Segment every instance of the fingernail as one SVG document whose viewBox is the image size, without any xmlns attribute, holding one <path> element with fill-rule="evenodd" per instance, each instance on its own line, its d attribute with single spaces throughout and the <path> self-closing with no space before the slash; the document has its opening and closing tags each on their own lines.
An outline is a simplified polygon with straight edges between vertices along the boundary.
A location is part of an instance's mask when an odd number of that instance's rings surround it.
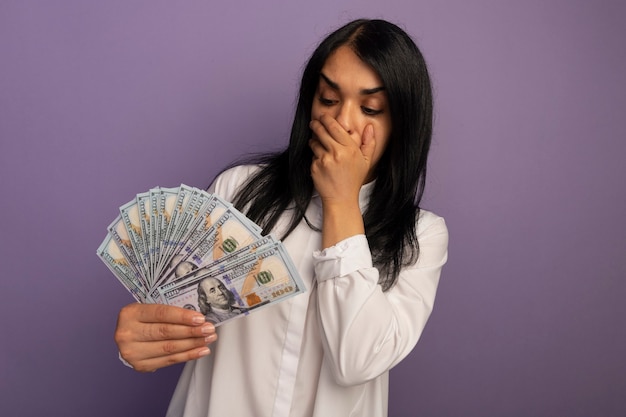
<svg viewBox="0 0 626 417">
<path fill-rule="evenodd" d="M 206 356 L 210 353 L 210 349 L 205 347 L 206 348 L 204 348 L 198 352 L 198 356 L 201 357 Z"/>
<path fill-rule="evenodd" d="M 193 324 L 201 324 L 206 322 L 205 317 L 203 316 L 194 316 L 192 319 Z"/>
<path fill-rule="evenodd" d="M 213 334 L 215 333 L 215 329 L 213 325 L 214 324 L 209 323 L 203 326 L 202 326 L 201 330 L 202 334 L 207 335 Z"/>
<path fill-rule="evenodd" d="M 217 338 L 216 334 L 213 334 L 208 336 L 204 339 L 206 343 L 210 343 L 215 341 Z"/>
</svg>

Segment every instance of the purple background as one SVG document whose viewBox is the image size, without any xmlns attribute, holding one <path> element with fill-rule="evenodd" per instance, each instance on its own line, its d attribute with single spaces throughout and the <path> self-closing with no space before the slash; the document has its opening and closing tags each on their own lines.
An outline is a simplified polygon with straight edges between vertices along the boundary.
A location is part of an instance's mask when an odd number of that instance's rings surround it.
<svg viewBox="0 0 626 417">
<path fill-rule="evenodd" d="M 263 2 L 155 1 L 4 1 L 0 3 L 0 182 L 2 197 L 0 220 L 0 296 L 0 415 L 127 416 L 163 414 L 181 367 L 175 367 L 147 375 L 135 373 L 119 364 L 112 336 L 118 310 L 132 299 L 94 254 L 119 206 L 152 186 L 208 185 L 214 174 L 243 152 L 273 149 L 285 146 L 300 69 L 322 35 L 353 17 L 381 17 L 400 23 L 418 41 L 430 65 L 436 93 L 436 126 L 425 206 L 446 218 L 450 231 L 450 258 L 442 280 L 434 313 L 417 348 L 392 374 L 390 416 L 626 416 L 626 193 L 623 183 L 626 178 L 626 82 L 626 4 L 619 1 L 336 1 L 296 2 L 269 0 Z"/>
</svg>

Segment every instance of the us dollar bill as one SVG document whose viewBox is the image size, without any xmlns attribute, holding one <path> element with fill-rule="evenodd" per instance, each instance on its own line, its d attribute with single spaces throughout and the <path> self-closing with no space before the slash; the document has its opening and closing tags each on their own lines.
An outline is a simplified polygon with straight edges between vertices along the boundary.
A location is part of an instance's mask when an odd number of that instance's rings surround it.
<svg viewBox="0 0 626 417">
<path fill-rule="evenodd" d="M 248 245 L 242 247 L 235 251 L 216 258 L 199 256 L 202 252 L 202 248 L 198 247 L 196 252 L 187 258 L 189 262 L 193 262 L 197 267 L 192 269 L 186 274 L 171 278 L 160 285 L 151 295 L 156 298 L 160 298 L 162 293 L 167 290 L 181 285 L 185 282 L 201 275 L 211 274 L 216 275 L 231 269 L 236 265 L 247 261 L 247 256 L 260 252 L 270 247 L 274 246 L 279 242 L 271 235 L 257 239 Z M 214 251 L 208 251 L 214 254 Z"/>
<path fill-rule="evenodd" d="M 97 250 L 97 254 L 114 275 L 127 289 L 137 301 L 142 302 L 148 301 L 145 289 L 135 270 L 131 267 L 114 239 L 112 235 L 108 234 Z"/>
<path fill-rule="evenodd" d="M 214 203 L 216 208 L 210 212 L 205 213 L 205 221 L 201 222 L 185 243 L 181 245 L 177 256 L 171 262 L 157 285 L 179 278 L 221 257 L 253 242 L 261 237 L 259 227 L 253 224 L 241 220 L 242 215 L 232 207 L 226 207 L 216 199 Z M 217 213 L 222 213 L 218 218 Z"/>
<path fill-rule="evenodd" d="M 134 249 L 133 249 L 131 240 L 123 221 L 121 215 L 118 215 L 114 221 L 107 227 L 108 235 L 106 241 L 110 236 L 115 242 L 119 250 L 125 259 L 127 264 L 132 270 L 134 275 L 140 280 L 143 287 L 145 288 L 149 288 L 149 283 L 144 278 L 142 271 L 142 267 L 136 256 Z"/>
<path fill-rule="evenodd" d="M 193 188 L 191 191 L 188 202 L 183 209 L 179 216 L 179 220 L 170 238 L 170 256 L 177 254 L 180 249 L 180 247 L 191 232 L 196 227 L 196 223 L 201 221 L 202 217 L 201 214 L 202 208 L 209 204 L 210 204 L 211 197 L 201 190 Z"/>
<path fill-rule="evenodd" d="M 149 276 L 150 278 L 148 263 L 141 224 L 139 212 L 137 205 L 136 199 L 134 199 L 120 207 L 120 215 L 129 238 L 135 255 L 140 267 L 142 275 L 149 281 Z"/>
<path fill-rule="evenodd" d="M 161 299 L 166 304 L 178 306 L 202 312 L 210 320 L 219 325 L 235 317 L 249 314 L 251 310 L 276 303 L 300 293 L 304 291 L 305 287 L 297 271 L 285 250 L 283 245 L 279 242 L 256 253 L 247 255 L 241 263 L 236 263 L 226 270 L 222 271 L 214 269 L 208 270 L 170 289 L 160 288 Z M 211 290 L 215 294 L 223 293 L 215 302 L 205 294 Z"/>
<path fill-rule="evenodd" d="M 144 193 L 141 193 L 136 196 L 136 205 L 139 217 L 139 224 L 141 228 L 141 236 L 143 244 L 144 256 L 147 273 L 147 277 L 150 282 L 153 282 L 154 273 L 153 270 L 153 258 L 150 245 L 151 241 L 151 233 L 150 216 L 151 208 L 150 195 L 149 191 Z"/>
<path fill-rule="evenodd" d="M 186 208 L 189 203 L 193 192 L 193 188 L 182 184 L 178 189 L 173 207 L 169 213 L 170 217 L 168 221 L 167 229 L 164 234 L 162 245 L 163 248 L 160 262 L 163 266 L 167 264 L 173 255 L 174 247 L 175 247 L 173 238 L 176 236 Z"/>
<path fill-rule="evenodd" d="M 167 234 L 174 217 L 180 190 L 175 188 L 160 188 L 160 199 L 158 211 L 158 217 L 157 221 L 159 222 L 157 241 L 156 245 L 158 246 L 158 257 L 156 274 L 160 276 L 164 266 L 167 248 L 166 244 L 167 240 Z"/>
<path fill-rule="evenodd" d="M 174 274 L 179 276 L 183 273 L 176 271 L 185 267 L 184 263 L 187 257 L 189 247 L 196 246 L 211 229 L 213 224 L 228 208 L 216 199 L 212 198 L 207 198 L 202 204 L 194 215 L 194 218 L 191 223 L 187 223 L 187 229 L 183 235 L 176 239 L 180 239 L 172 242 L 175 247 L 175 255 L 167 259 L 167 263 L 164 267 L 162 271 L 159 283 Z"/>
<path fill-rule="evenodd" d="M 107 228 L 107 234 L 96 253 L 137 301 L 148 303 L 162 303 L 197 309 L 209 320 L 220 323 L 236 316 L 247 315 L 252 310 L 281 301 L 306 290 L 282 243 L 272 236 L 262 236 L 262 229 L 220 196 L 182 184 L 176 188 L 153 187 L 147 192 L 137 194 L 135 198 L 120 207 L 119 214 Z M 212 307 L 208 300 L 214 294 L 221 294 L 222 304 L 217 300 Z M 195 296 L 196 304 L 190 302 Z M 227 299 L 229 304 L 222 303 Z"/>
<path fill-rule="evenodd" d="M 150 207 L 150 240 L 149 247 L 152 265 L 152 272 L 154 277 L 158 277 L 158 271 L 160 252 L 160 229 L 161 223 L 160 218 L 162 211 L 162 191 L 159 187 L 149 189 Z"/>
</svg>

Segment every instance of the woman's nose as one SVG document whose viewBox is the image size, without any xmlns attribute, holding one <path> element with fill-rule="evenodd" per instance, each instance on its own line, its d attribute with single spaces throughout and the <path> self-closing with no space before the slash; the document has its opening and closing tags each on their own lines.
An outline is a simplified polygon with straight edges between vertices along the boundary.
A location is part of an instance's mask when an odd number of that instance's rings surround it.
<svg viewBox="0 0 626 417">
<path fill-rule="evenodd" d="M 340 125 L 350 134 L 352 134 L 354 128 L 353 124 L 354 124 L 353 118 L 352 120 L 351 105 L 348 103 L 342 103 L 338 108 L 338 112 L 335 118 Z"/>
</svg>

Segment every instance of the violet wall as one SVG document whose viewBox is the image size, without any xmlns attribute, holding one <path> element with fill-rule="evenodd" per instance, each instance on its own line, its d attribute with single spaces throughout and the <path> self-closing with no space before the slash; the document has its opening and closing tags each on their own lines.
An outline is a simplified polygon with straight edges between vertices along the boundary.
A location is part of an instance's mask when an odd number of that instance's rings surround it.
<svg viewBox="0 0 626 417">
<path fill-rule="evenodd" d="M 623 121 L 626 107 L 626 3 L 618 1 L 359 1 L 355 0 L 306 2 L 124 1 L 0 1 L 0 266 L 0 416 L 162 416 L 181 367 L 167 369 L 145 376 L 120 366 L 112 336 L 118 309 L 132 300 L 94 253 L 119 205 L 152 186 L 207 185 L 219 170 L 242 153 L 281 148 L 286 142 L 299 74 L 307 55 L 326 32 L 356 17 L 381 17 L 400 23 L 419 43 L 432 70 L 436 97 L 436 128 L 425 206 L 446 218 L 450 231 L 450 261 L 445 268 L 434 312 L 418 348 L 392 373 L 390 416 L 626 416 L 626 191 L 626 125 Z"/>
</svg>

